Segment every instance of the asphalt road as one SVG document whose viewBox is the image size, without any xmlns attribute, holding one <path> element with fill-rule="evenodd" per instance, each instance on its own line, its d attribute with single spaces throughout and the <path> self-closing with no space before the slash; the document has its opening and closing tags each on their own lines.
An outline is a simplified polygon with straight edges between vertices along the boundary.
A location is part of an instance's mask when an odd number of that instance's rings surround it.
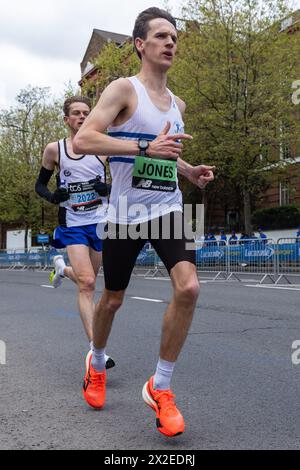
<svg viewBox="0 0 300 470">
<path fill-rule="evenodd" d="M 0 365 L 1 398 L 0 403 L 0 449 L 136 449 L 151 450 L 228 449 L 300 449 L 300 365 L 293 365 L 291 359 L 293 342 L 300 339 L 300 290 L 250 287 L 251 283 L 225 282 L 204 282 L 190 334 L 176 367 L 172 384 L 177 397 L 177 403 L 186 420 L 186 432 L 177 438 L 167 439 L 156 431 L 154 412 L 144 404 L 141 395 L 143 384 L 154 371 L 157 360 L 163 311 L 170 297 L 170 282 L 166 280 L 147 280 L 134 276 L 127 293 L 126 302 L 117 316 L 107 350 L 116 360 L 117 366 L 108 373 L 107 405 L 100 411 L 91 410 L 84 402 L 81 394 L 84 360 L 88 347 L 77 311 L 75 286 L 67 279 L 61 288 L 56 290 L 41 286 L 48 284 L 48 274 L 43 272 L 11 272 L 1 270 L 0 275 L 0 339 L 6 343 L 6 365 Z M 103 278 L 99 277 L 98 296 L 103 288 Z M 163 302 L 134 299 L 134 296 L 159 300 Z"/>
</svg>

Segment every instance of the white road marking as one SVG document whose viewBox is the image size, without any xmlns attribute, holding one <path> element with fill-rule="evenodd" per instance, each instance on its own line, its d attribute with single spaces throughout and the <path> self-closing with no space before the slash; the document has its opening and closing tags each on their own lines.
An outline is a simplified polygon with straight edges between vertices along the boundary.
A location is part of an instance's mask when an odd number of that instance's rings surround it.
<svg viewBox="0 0 300 470">
<path fill-rule="evenodd" d="M 283 290 L 300 291 L 300 288 L 290 287 L 271 286 L 265 285 L 259 285 L 255 284 L 257 285 L 245 285 L 246 287 L 259 288 Z"/>
<path fill-rule="evenodd" d="M 147 280 L 162 281 L 169 281 L 170 283 L 171 279 L 170 278 L 166 278 L 158 277 L 154 278 L 150 277 L 146 277 L 143 279 Z M 214 281 L 205 280 L 201 280 L 201 279 L 200 277 L 200 281 L 203 285 L 203 283 L 213 282 Z"/>
<path fill-rule="evenodd" d="M 50 285 L 41 285 L 41 287 L 45 288 L 49 288 L 54 289 L 54 286 Z"/>
<path fill-rule="evenodd" d="M 163 303 L 163 301 L 161 300 L 156 299 L 152 299 L 140 297 L 131 297 L 132 299 L 146 301 L 159 303 Z"/>
</svg>

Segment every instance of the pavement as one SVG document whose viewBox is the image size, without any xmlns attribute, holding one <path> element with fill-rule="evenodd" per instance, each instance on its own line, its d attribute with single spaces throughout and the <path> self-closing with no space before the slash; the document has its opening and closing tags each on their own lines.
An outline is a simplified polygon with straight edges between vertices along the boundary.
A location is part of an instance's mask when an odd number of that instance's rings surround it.
<svg viewBox="0 0 300 470">
<path fill-rule="evenodd" d="M 81 387 L 84 370 L 84 361 L 88 346 L 77 310 L 76 287 L 67 279 L 59 289 L 50 289 L 47 272 L 0 270 L 0 344 L 6 345 L 6 364 L 0 364 L 1 399 L 0 404 L 0 449 L 53 449 L 168 450 L 173 451 L 211 449 L 300 449 L 300 365 L 292 363 L 292 353 L 300 358 L 291 347 L 297 339 L 300 347 L 300 286 L 259 286 L 254 282 L 214 282 L 204 279 L 192 326 L 185 345 L 175 369 L 172 384 L 178 406 L 185 417 L 186 433 L 170 440 L 156 431 L 155 413 L 144 404 L 141 395 L 143 384 L 155 370 L 158 354 L 163 313 L 171 296 L 171 282 L 167 279 L 149 279 L 133 276 L 123 305 L 116 317 L 107 350 L 117 363 L 116 367 L 108 372 L 107 403 L 103 410 L 97 411 L 89 408 L 82 398 Z M 97 287 L 97 298 L 103 289 L 103 277 L 99 276 Z"/>
</svg>

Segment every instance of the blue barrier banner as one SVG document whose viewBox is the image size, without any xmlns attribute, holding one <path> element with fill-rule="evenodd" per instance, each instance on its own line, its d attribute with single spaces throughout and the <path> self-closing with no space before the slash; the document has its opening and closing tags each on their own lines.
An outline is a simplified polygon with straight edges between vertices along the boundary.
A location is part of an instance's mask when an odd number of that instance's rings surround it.
<svg viewBox="0 0 300 470">
<path fill-rule="evenodd" d="M 4 266 L 5 265 L 11 266 L 15 264 L 23 266 L 42 265 L 44 264 L 45 256 L 45 254 L 41 252 L 42 253 L 28 253 L 22 252 L 20 253 L 0 253 L 0 265 Z"/>
<path fill-rule="evenodd" d="M 22 265 L 27 265 L 28 253 L 15 253 L 14 258 L 14 262 L 17 264 Z"/>
<path fill-rule="evenodd" d="M 9 266 L 13 264 L 14 262 L 14 254 L 0 253 L 0 265 L 9 265 Z"/>
<path fill-rule="evenodd" d="M 283 244 L 277 245 L 276 249 L 276 253 L 278 257 L 279 261 L 291 261 L 300 262 L 300 243 L 287 243 Z"/>
<path fill-rule="evenodd" d="M 271 263 L 275 261 L 275 256 L 280 263 L 292 263 L 300 266 L 300 243 L 286 243 L 280 244 L 266 243 L 262 241 L 252 241 L 239 245 L 229 245 L 225 246 L 216 244 L 215 243 L 210 246 L 205 245 L 196 249 L 196 257 L 197 265 L 209 266 L 224 265 L 228 263 L 231 265 L 244 263 L 248 265 L 252 264 L 267 263 Z M 59 252 L 52 248 L 50 251 L 40 251 L 36 253 L 32 252 L 10 253 L 0 252 L 0 266 L 31 266 L 36 265 L 49 266 L 53 265 L 53 256 L 61 253 L 64 257 L 66 264 L 68 264 L 68 257 L 66 252 Z M 155 252 L 147 246 L 139 254 L 136 263 L 139 266 L 154 266 L 156 261 L 160 261 Z"/>
<path fill-rule="evenodd" d="M 210 264 L 219 262 L 220 263 L 224 262 L 227 255 L 232 263 L 254 263 L 273 262 L 275 255 L 279 256 L 279 261 L 289 261 L 300 262 L 300 243 L 288 243 L 280 245 L 269 244 L 259 241 L 255 241 L 239 245 L 217 246 L 204 246 L 197 250 L 197 264 Z"/>
<path fill-rule="evenodd" d="M 150 266 L 154 265 L 155 256 L 155 252 L 152 250 L 147 250 L 143 249 L 139 254 L 136 263 L 136 265 L 141 266 Z"/>
<path fill-rule="evenodd" d="M 205 246 L 196 250 L 196 262 L 199 264 L 204 263 L 202 264 L 208 263 L 210 263 L 209 264 L 218 262 L 225 261 L 225 248 L 227 247 L 221 246 L 222 247 L 216 246 Z"/>
<path fill-rule="evenodd" d="M 263 262 L 272 261 L 275 253 L 274 247 L 273 245 L 259 244 L 255 243 L 252 247 L 251 244 L 241 246 L 241 255 L 242 259 L 249 263 L 254 262 Z"/>
<path fill-rule="evenodd" d="M 45 257 L 44 253 L 29 253 L 28 256 L 27 261 L 28 259 L 28 264 L 36 263 L 37 264 L 43 264 Z"/>
</svg>

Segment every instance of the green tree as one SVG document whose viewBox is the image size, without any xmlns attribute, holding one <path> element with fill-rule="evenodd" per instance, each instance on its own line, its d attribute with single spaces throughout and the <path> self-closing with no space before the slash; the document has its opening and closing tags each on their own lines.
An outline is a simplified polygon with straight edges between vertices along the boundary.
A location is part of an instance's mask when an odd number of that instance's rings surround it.
<svg viewBox="0 0 300 470">
<path fill-rule="evenodd" d="M 50 99 L 48 88 L 28 87 L 20 92 L 16 98 L 17 104 L 9 109 L 0 112 L 0 166 L 1 170 L 0 179 L 1 188 L 0 199 L 0 222 L 11 222 L 18 223 L 25 231 L 25 246 L 27 250 L 27 235 L 30 228 L 36 231 L 45 219 L 45 228 L 54 226 L 57 209 L 48 204 L 44 206 L 44 202 L 35 192 L 35 182 L 40 168 L 43 151 L 48 142 L 57 140 L 65 134 L 61 113 L 61 103 Z"/>
</svg>

